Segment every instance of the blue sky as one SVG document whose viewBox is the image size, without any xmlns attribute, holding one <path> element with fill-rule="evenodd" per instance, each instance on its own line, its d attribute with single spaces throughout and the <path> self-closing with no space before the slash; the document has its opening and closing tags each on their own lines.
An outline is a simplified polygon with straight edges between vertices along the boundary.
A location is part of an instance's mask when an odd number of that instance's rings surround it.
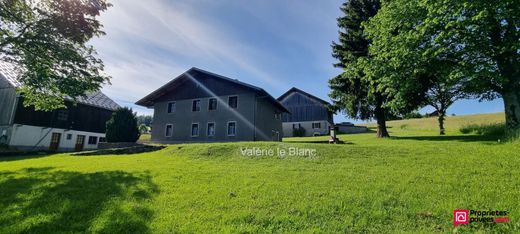
<svg viewBox="0 0 520 234">
<path fill-rule="evenodd" d="M 329 90 L 327 81 L 342 71 L 332 66 L 335 61 L 331 56 L 330 43 L 337 38 L 336 18 L 341 15 L 339 8 L 342 2 L 337 0 L 321 1 L 286 0 L 282 1 L 266 0 L 219 0 L 182 0 L 172 1 L 146 0 L 121 0 L 112 2 L 114 6 L 108 9 L 100 18 L 107 35 L 91 41 L 106 64 L 106 73 L 112 77 L 111 85 L 106 85 L 102 90 L 121 105 L 131 107 L 140 114 L 152 114 L 153 110 L 133 105 L 136 101 L 192 67 L 196 67 L 246 82 L 263 88 L 276 98 L 293 86 L 327 100 Z M 474 100 L 456 102 L 448 111 L 457 115 L 503 111 L 502 101 L 480 102 Z M 334 117 L 336 122 L 348 120 L 340 114 Z M 420 112 L 431 110 L 427 107 Z"/>
</svg>

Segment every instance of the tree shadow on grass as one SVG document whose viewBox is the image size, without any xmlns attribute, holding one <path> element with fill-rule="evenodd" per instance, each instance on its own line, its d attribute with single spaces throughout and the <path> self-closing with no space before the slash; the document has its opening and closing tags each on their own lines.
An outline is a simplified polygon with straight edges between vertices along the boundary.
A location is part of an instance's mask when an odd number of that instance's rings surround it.
<svg viewBox="0 0 520 234">
<path fill-rule="evenodd" d="M 133 174 L 121 171 L 107 171 L 91 173 L 85 173 L 53 170 L 53 168 L 29 168 L 23 170 L 0 174 L 0 233 L 63 233 L 90 232 L 113 233 L 145 233 L 149 232 L 148 224 L 153 216 L 153 212 L 149 207 L 149 202 L 159 192 L 151 177 L 148 173 Z"/>
<path fill-rule="evenodd" d="M 409 140 L 430 141 L 449 141 L 470 142 L 496 142 L 499 138 L 495 136 L 470 135 L 442 136 L 438 135 L 440 136 L 392 136 L 391 139 L 398 140 Z"/>
<path fill-rule="evenodd" d="M 57 152 L 44 152 L 40 153 L 34 152 L 29 153 L 23 152 L 22 153 L 16 154 L 6 154 L 0 153 L 0 162 L 9 161 L 25 160 L 26 159 L 40 158 L 50 156 L 57 154 L 60 154 Z"/>
</svg>

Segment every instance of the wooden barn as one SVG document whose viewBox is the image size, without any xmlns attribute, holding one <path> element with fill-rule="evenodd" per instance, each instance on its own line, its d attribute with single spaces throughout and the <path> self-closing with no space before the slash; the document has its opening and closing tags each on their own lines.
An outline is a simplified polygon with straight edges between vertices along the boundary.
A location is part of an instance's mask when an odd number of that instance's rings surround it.
<svg viewBox="0 0 520 234">
<path fill-rule="evenodd" d="M 331 126 L 334 126 L 333 119 L 333 112 L 330 111 L 328 107 L 330 104 L 326 101 L 299 89 L 293 87 L 285 93 L 280 96 L 277 100 L 288 109 L 290 113 L 283 113 L 282 117 L 284 137 L 303 136 L 308 136 L 327 135 Z"/>
<path fill-rule="evenodd" d="M 100 141 L 104 141 L 106 127 L 106 123 L 110 118 L 113 111 L 120 107 L 116 103 L 101 92 L 95 92 L 87 94 L 86 97 L 79 97 L 75 105 L 71 100 L 65 100 L 66 108 L 48 112 L 38 111 L 31 107 L 23 107 L 23 96 L 17 93 L 16 89 L 20 84 L 17 80 L 12 65 L 7 63 L 0 63 L 0 144 L 24 150 L 78 151 L 86 149 L 95 149 Z"/>
</svg>

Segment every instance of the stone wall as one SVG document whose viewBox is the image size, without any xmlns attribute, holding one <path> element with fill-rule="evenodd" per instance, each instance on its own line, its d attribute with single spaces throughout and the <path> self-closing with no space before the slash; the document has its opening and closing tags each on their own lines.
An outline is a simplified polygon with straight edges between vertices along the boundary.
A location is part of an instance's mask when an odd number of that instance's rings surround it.
<svg viewBox="0 0 520 234">
<path fill-rule="evenodd" d="M 142 145 L 134 142 L 114 142 L 116 143 L 108 142 L 101 142 L 99 143 L 98 144 L 98 149 L 108 149 L 123 148 L 132 147 Z"/>
</svg>

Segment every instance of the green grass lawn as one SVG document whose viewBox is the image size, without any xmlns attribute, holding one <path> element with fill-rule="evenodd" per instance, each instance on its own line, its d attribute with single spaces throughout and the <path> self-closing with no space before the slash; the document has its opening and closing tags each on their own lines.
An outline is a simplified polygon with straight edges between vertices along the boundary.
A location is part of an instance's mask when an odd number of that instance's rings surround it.
<svg viewBox="0 0 520 234">
<path fill-rule="evenodd" d="M 333 145 L 317 143 L 327 137 L 291 138 L 282 143 L 264 142 L 172 145 L 160 151 L 133 155 L 79 156 L 60 154 L 43 157 L 18 157 L 0 158 L 0 233 L 46 233 L 67 232 L 132 233 L 136 232 L 171 233 L 208 233 L 295 232 L 318 233 L 342 232 L 410 233 L 453 232 L 470 233 L 477 232 L 520 233 L 520 143 L 499 143 L 495 138 L 461 134 L 457 131 L 460 126 L 471 123 L 497 122 L 503 119 L 503 114 L 447 118 L 448 136 L 437 136 L 435 119 L 426 119 L 390 122 L 391 139 L 376 139 L 374 133 L 339 136 L 347 144 Z M 510 223 L 487 224 L 477 223 L 453 227 L 453 209 L 498 210 L 509 210 Z M 258 147 L 262 149 L 286 149 L 293 147 L 316 149 L 316 156 L 242 156 L 240 147 Z"/>
</svg>

